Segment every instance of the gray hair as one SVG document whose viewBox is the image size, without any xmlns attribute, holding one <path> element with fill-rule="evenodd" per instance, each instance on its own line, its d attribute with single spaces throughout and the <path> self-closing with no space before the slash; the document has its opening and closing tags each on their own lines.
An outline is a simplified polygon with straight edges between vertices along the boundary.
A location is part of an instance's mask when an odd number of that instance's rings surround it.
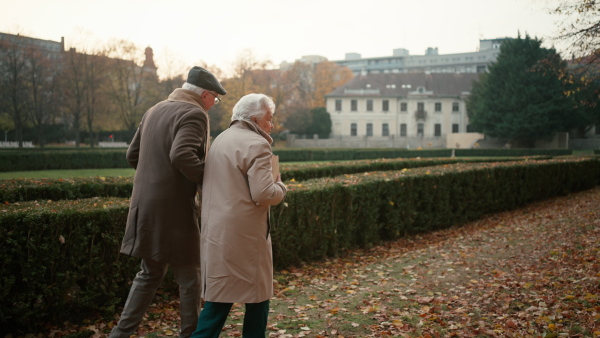
<svg viewBox="0 0 600 338">
<path fill-rule="evenodd" d="M 272 99 L 268 96 L 263 94 L 259 94 L 251 93 L 241 98 L 234 106 L 231 120 L 233 121 L 237 120 L 250 121 L 252 117 L 256 117 L 262 119 L 267 111 L 271 111 L 275 114 L 275 104 Z"/>
<path fill-rule="evenodd" d="M 190 90 L 200 95 L 206 90 L 202 88 L 194 85 L 187 82 L 186 82 L 182 85 L 182 89 Z"/>
</svg>

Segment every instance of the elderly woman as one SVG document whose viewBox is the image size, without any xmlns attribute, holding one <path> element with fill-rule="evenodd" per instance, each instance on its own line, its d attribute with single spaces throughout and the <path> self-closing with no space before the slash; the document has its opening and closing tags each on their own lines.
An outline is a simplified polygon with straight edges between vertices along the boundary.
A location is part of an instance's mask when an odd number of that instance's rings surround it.
<svg viewBox="0 0 600 338">
<path fill-rule="evenodd" d="M 219 135 L 212 144 L 206 160 L 202 198 L 201 229 L 201 256 L 202 296 L 206 302 L 198 321 L 197 328 L 192 337 L 218 338 L 233 303 L 246 303 L 246 309 L 243 327 L 243 337 L 265 337 L 269 306 L 273 291 L 273 271 L 269 216 L 270 205 L 277 205 L 284 199 L 287 190 L 279 175 L 274 180 L 271 163 L 272 153 L 271 147 L 272 139 L 269 135 L 273 127 L 272 122 L 275 106 L 271 98 L 262 94 L 250 94 L 241 98 L 233 108 L 232 121 L 228 129 Z"/>
</svg>

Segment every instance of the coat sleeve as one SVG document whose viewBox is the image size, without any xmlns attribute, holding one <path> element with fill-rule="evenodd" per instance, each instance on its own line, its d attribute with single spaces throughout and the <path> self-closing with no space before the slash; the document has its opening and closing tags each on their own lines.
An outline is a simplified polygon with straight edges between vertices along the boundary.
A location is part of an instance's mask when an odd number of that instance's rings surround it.
<svg viewBox="0 0 600 338">
<path fill-rule="evenodd" d="M 141 135 L 140 128 L 138 128 L 127 151 L 126 156 L 126 158 L 130 165 L 135 169 L 137 169 L 137 167 L 139 159 L 140 143 L 140 139 Z"/>
<path fill-rule="evenodd" d="M 174 140 L 172 144 L 169 156 L 172 164 L 189 180 L 198 184 L 202 184 L 205 160 L 205 146 L 207 131 L 207 115 L 201 112 L 195 111 L 183 117 L 175 134 Z"/>
<path fill-rule="evenodd" d="M 252 157 L 252 163 L 247 173 L 250 193 L 253 201 L 259 205 L 277 205 L 283 200 L 287 192 L 286 186 L 282 183 L 275 183 L 273 178 L 271 161 L 272 153 L 270 146 L 265 141 L 252 147 L 250 153 Z"/>
</svg>

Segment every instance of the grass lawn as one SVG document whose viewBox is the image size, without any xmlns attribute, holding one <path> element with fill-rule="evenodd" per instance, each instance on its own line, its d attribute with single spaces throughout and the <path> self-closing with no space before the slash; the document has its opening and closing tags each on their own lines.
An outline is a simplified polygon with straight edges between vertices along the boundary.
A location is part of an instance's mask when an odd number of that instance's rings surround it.
<svg viewBox="0 0 600 338">
<path fill-rule="evenodd" d="M 67 170 L 54 170 L 32 171 L 4 172 L 0 172 L 0 179 L 30 178 L 61 178 L 84 177 L 94 177 L 99 176 L 103 177 L 124 176 L 133 176 L 135 171 L 133 168 L 117 168 L 115 169 L 89 169 Z"/>
</svg>

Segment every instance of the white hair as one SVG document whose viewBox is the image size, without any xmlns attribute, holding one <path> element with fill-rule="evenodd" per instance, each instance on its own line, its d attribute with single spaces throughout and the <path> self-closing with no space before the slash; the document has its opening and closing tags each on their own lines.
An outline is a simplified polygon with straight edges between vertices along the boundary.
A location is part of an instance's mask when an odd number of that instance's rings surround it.
<svg viewBox="0 0 600 338">
<path fill-rule="evenodd" d="M 182 89 L 190 90 L 200 95 L 206 90 L 202 88 L 194 85 L 187 82 L 186 82 L 182 85 Z"/>
<path fill-rule="evenodd" d="M 234 106 L 231 121 L 239 120 L 250 121 L 252 117 L 257 117 L 258 119 L 262 119 L 268 110 L 275 113 L 275 104 L 272 99 L 268 96 L 263 94 L 259 94 L 251 93 L 241 98 Z"/>
</svg>

